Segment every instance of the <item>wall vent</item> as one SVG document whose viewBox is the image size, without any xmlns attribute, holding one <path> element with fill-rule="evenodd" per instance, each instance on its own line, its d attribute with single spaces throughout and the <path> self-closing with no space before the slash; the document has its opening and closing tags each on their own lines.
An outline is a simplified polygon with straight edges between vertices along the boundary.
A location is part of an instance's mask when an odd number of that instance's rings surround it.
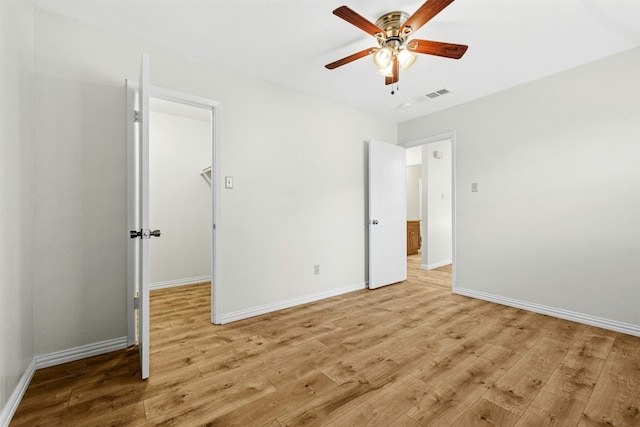
<svg viewBox="0 0 640 427">
<path fill-rule="evenodd" d="M 447 89 L 441 89 L 415 98 L 416 101 L 425 101 L 429 99 L 433 99 L 447 94 L 451 92 Z"/>
</svg>

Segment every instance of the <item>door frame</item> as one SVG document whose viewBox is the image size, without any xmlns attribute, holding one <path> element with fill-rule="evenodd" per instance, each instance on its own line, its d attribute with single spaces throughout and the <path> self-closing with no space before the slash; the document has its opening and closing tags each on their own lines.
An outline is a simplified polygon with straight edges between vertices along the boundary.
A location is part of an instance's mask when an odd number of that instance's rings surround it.
<svg viewBox="0 0 640 427">
<path fill-rule="evenodd" d="M 222 235 L 221 206 L 222 172 L 219 113 L 220 103 L 210 99 L 157 86 L 149 85 L 149 97 L 184 104 L 211 110 L 212 141 L 211 176 L 212 229 L 211 242 L 211 320 L 213 324 L 222 324 L 221 285 L 220 280 L 222 276 L 221 271 L 222 266 L 221 257 Z M 127 305 L 128 344 L 132 346 L 135 342 L 135 321 L 134 306 L 135 290 L 131 285 L 127 285 Z M 135 96 L 135 90 L 138 85 L 137 81 L 127 80 L 127 103 L 134 102 L 129 98 Z M 129 203 L 133 203 L 133 194 L 128 184 Z M 128 256 L 128 269 L 135 268 L 131 261 L 132 256 Z M 127 128 L 133 125 L 133 120 L 127 117 Z M 132 133 L 128 132 L 128 138 Z"/>
<path fill-rule="evenodd" d="M 456 131 L 449 131 L 447 132 L 398 144 L 406 148 L 421 146 L 446 140 L 451 140 L 451 181 L 452 195 L 451 199 L 452 207 L 452 292 L 456 294 L 457 286 L 457 261 L 457 247 L 456 243 L 457 229 L 457 208 L 456 185 Z"/>
</svg>

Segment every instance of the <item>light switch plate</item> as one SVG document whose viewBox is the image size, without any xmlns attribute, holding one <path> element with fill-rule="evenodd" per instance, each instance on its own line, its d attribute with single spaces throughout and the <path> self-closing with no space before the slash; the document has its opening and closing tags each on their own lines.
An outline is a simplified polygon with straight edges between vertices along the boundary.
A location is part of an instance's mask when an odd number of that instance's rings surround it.
<svg viewBox="0 0 640 427">
<path fill-rule="evenodd" d="M 478 184 L 477 182 L 473 182 L 471 185 L 471 191 L 474 192 L 478 192 Z"/>
<path fill-rule="evenodd" d="M 230 176 L 226 176 L 225 179 L 225 188 L 228 189 L 232 189 L 233 187 L 233 178 Z"/>
</svg>

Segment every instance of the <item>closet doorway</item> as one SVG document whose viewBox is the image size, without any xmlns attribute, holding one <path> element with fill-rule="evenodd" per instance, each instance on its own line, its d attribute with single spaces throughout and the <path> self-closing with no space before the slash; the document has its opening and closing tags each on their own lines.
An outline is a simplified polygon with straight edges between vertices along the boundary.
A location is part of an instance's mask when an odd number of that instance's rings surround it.
<svg viewBox="0 0 640 427">
<path fill-rule="evenodd" d="M 451 266 L 455 281 L 455 134 L 453 132 L 419 140 L 405 144 L 407 159 L 407 226 L 408 242 L 412 228 L 419 228 L 420 240 L 420 249 L 418 254 L 409 255 L 409 252 L 415 252 L 415 248 L 408 248 L 408 255 L 415 263 L 419 257 L 420 267 L 427 270 Z"/>
<path fill-rule="evenodd" d="M 147 295 L 147 310 L 149 289 L 183 285 L 197 281 L 211 281 L 211 323 L 221 324 L 219 233 L 222 229 L 220 220 L 221 214 L 220 191 L 222 180 L 221 172 L 218 114 L 218 102 L 201 97 L 155 86 L 148 85 L 146 97 L 155 104 L 153 113 L 149 112 L 148 124 L 154 123 L 153 136 L 144 143 L 139 132 L 145 113 L 134 109 L 141 108 L 140 82 L 127 80 L 128 199 L 128 229 L 133 233 L 140 228 L 139 219 L 144 211 L 154 221 L 161 221 L 161 224 L 151 224 L 154 230 L 159 230 L 160 237 L 147 241 L 153 258 L 171 258 L 163 268 L 158 267 L 156 261 L 152 272 L 150 256 L 142 258 L 131 243 L 128 248 L 127 315 L 128 333 L 128 344 L 142 343 L 138 334 L 138 325 L 145 323 L 143 319 L 138 319 L 141 310 L 137 308 L 136 301 L 141 305 Z M 192 153 L 181 163 L 190 163 L 188 191 L 184 185 L 185 176 L 176 176 L 156 160 L 157 153 L 150 155 L 148 145 L 169 144 L 162 140 L 169 128 L 179 129 L 186 122 L 201 122 L 172 138 L 179 154 L 160 153 L 160 155 L 178 157 L 186 153 Z M 144 184 L 151 174 L 157 175 L 166 185 L 153 184 L 151 190 L 155 199 L 152 209 L 142 196 Z M 193 213 L 198 208 L 198 216 L 209 219 L 197 223 L 197 231 L 192 216 L 176 218 L 176 208 Z M 157 210 L 166 210 L 161 204 L 165 204 L 172 213 L 167 224 L 162 217 L 168 216 Z M 201 195 L 200 200 L 192 203 L 184 201 L 187 194 L 193 198 L 194 194 Z M 144 290 L 142 264 L 149 273 Z M 181 255 L 197 252 L 196 260 L 186 259 Z M 194 145 L 185 143 L 194 135 L 200 135 Z M 196 234 L 197 243 L 181 239 Z M 194 160 L 194 150 L 200 157 Z"/>
<path fill-rule="evenodd" d="M 212 279 L 212 191 L 211 168 L 213 132 L 211 109 L 151 97 L 149 119 L 149 223 L 162 232 L 160 240 L 155 238 L 150 246 L 150 290 L 208 282 Z"/>
</svg>

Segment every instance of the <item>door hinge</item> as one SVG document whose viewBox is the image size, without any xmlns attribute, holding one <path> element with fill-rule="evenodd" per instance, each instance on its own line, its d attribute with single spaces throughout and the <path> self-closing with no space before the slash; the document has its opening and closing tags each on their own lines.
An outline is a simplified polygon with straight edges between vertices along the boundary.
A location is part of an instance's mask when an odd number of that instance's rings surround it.
<svg viewBox="0 0 640 427">
<path fill-rule="evenodd" d="M 139 309 L 140 307 L 140 297 L 134 297 L 134 309 Z"/>
<path fill-rule="evenodd" d="M 140 118 L 140 111 L 138 110 L 134 110 L 133 115 L 134 124 L 135 123 L 137 123 L 141 121 Z"/>
</svg>

